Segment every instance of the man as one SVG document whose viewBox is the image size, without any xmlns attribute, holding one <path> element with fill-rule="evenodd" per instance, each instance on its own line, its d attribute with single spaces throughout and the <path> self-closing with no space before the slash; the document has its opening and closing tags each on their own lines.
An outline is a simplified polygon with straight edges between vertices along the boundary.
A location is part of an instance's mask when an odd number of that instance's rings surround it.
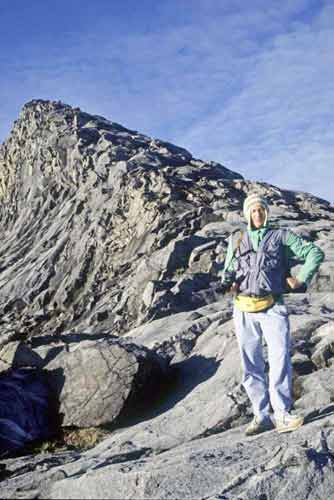
<svg viewBox="0 0 334 500">
<path fill-rule="evenodd" d="M 312 243 L 304 240 L 288 229 L 275 228 L 268 223 L 269 209 L 265 198 L 253 192 L 246 199 L 242 208 L 247 222 L 247 230 L 243 232 L 239 231 L 230 236 L 225 262 L 223 277 L 223 287 L 235 293 L 234 316 L 235 329 L 240 351 L 243 373 L 243 384 L 252 404 L 254 417 L 246 431 L 246 435 L 253 435 L 271 429 L 273 425 L 270 414 L 272 409 L 274 413 L 275 425 L 278 432 L 288 432 L 296 429 L 303 424 L 303 418 L 290 412 L 292 405 L 292 371 L 290 355 L 290 330 L 287 310 L 283 300 L 283 292 L 305 289 L 318 269 L 324 257 L 322 250 Z M 304 263 L 296 277 L 288 276 L 289 260 L 294 257 Z M 264 337 L 268 350 L 269 376 L 269 388 L 266 381 L 265 366 L 262 349 L 262 337 Z"/>
</svg>

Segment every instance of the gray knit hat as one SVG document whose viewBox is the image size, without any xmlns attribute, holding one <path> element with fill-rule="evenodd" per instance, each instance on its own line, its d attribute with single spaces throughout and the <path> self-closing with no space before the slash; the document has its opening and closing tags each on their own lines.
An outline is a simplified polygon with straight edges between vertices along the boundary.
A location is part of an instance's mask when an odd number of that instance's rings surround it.
<svg viewBox="0 0 334 500">
<path fill-rule="evenodd" d="M 247 221 L 248 227 L 249 228 L 251 228 L 251 209 L 255 204 L 259 204 L 265 209 L 266 215 L 264 224 L 266 224 L 268 219 L 269 211 L 269 207 L 264 197 L 256 193 L 250 193 L 245 200 L 243 205 L 243 209 L 244 215 Z"/>
</svg>

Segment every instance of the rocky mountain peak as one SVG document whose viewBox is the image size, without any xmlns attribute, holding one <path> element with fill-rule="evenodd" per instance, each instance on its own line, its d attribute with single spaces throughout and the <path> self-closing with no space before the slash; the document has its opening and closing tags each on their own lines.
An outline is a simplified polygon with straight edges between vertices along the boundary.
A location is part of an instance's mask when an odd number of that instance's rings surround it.
<svg viewBox="0 0 334 500">
<path fill-rule="evenodd" d="M 217 276 L 220 247 L 233 222 L 240 223 L 242 200 L 250 189 L 256 188 L 267 196 L 279 216 L 308 220 L 317 218 L 330 219 L 334 212 L 329 203 L 306 194 L 289 192 L 266 184 L 247 182 L 238 174 L 213 161 L 207 162 L 196 159 L 185 149 L 161 140 L 151 138 L 99 116 L 91 115 L 59 102 L 34 100 L 24 106 L 7 141 L 0 147 L 0 219 L 4 236 L 1 248 L 0 305 L 5 316 L 9 314 L 11 327 L 20 335 L 63 332 L 74 328 L 107 326 L 113 333 L 121 333 L 151 317 L 160 317 L 175 307 L 175 285 L 183 274 L 192 281 L 199 275 L 197 288 L 209 288 Z M 200 255 L 209 262 L 202 266 L 196 265 Z M 216 230 L 209 224 L 218 224 Z"/>
<path fill-rule="evenodd" d="M 243 498 L 248 499 L 323 498 L 334 490 L 333 470 L 334 442 L 333 422 L 334 284 L 333 249 L 334 206 L 312 195 L 246 179 L 218 163 L 196 159 L 184 148 L 150 137 L 59 102 L 34 100 L 24 106 L 7 141 L 0 148 L 0 221 L 3 236 L 0 247 L 0 370 L 6 373 L 1 377 L 0 408 L 12 426 L 1 427 L 0 444 L 5 448 L 6 439 L 18 446 L 14 431 L 20 430 L 20 440 L 32 441 L 49 422 L 45 373 L 51 383 L 62 427 L 95 427 L 116 421 L 134 407 L 136 420 L 127 420 L 132 424 L 105 434 L 105 440 L 91 450 L 70 450 L 0 461 L 0 478 L 3 497 L 48 498 L 143 498 Z M 220 273 L 224 262 L 227 236 L 236 228 L 243 227 L 242 202 L 254 190 L 268 199 L 271 221 L 314 241 L 324 250 L 325 258 L 307 293 L 285 295 L 291 323 L 295 406 L 305 417 L 305 425 L 287 437 L 273 431 L 246 439 L 243 426 L 251 417 L 250 405 L 242 388 L 238 349 L 232 322 L 232 298 L 219 293 Z M 158 400 L 147 399 L 160 383 L 160 377 L 165 377 Z"/>
<path fill-rule="evenodd" d="M 218 268 L 216 247 L 223 242 L 233 222 L 240 223 L 242 201 L 249 190 L 255 187 L 267 197 L 279 217 L 308 220 L 331 219 L 334 212 L 329 203 L 306 194 L 289 192 L 266 184 L 247 182 L 238 174 L 213 161 L 205 162 L 194 158 L 187 150 L 161 140 L 151 138 L 99 116 L 91 115 L 59 102 L 34 100 L 24 106 L 7 141 L 0 147 L 0 219 L 4 236 L 1 248 L 0 305 L 4 315 L 11 314 L 11 328 L 15 315 L 17 324 L 14 328 L 17 332 L 28 332 L 30 324 L 30 334 L 53 333 L 84 326 L 107 327 L 115 333 L 120 333 L 152 316 L 159 317 L 173 309 L 174 287 L 183 273 L 192 281 L 199 272 L 203 273 L 197 288 L 208 288 L 217 275 Z M 206 266 L 195 266 L 199 255 L 208 260 Z M 215 230 L 209 224 L 219 224 Z"/>
</svg>

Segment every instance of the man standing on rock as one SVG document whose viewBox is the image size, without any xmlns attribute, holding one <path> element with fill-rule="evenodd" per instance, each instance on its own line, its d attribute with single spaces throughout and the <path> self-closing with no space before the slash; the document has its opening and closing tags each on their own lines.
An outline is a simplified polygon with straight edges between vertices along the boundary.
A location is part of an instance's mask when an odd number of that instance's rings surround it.
<svg viewBox="0 0 334 500">
<path fill-rule="evenodd" d="M 287 432 L 295 430 L 303 424 L 303 418 L 290 412 L 292 405 L 292 369 L 290 355 L 290 330 L 287 309 L 283 301 L 283 292 L 305 289 L 316 272 L 324 257 L 322 250 L 313 243 L 305 241 L 288 229 L 272 227 L 268 222 L 269 208 L 265 198 L 253 192 L 246 199 L 242 208 L 247 222 L 247 230 L 234 233 L 230 236 L 225 262 L 222 287 L 235 293 L 234 312 L 235 329 L 240 351 L 243 373 L 243 384 L 252 404 L 254 417 L 246 431 L 246 435 L 253 435 L 271 429 L 273 425 L 270 414 L 272 408 L 274 414 L 275 425 L 278 432 Z M 288 275 L 288 263 L 293 256 L 304 263 L 296 278 Z M 261 337 L 264 337 L 268 350 L 269 374 L 269 388 L 266 379 Z"/>
</svg>

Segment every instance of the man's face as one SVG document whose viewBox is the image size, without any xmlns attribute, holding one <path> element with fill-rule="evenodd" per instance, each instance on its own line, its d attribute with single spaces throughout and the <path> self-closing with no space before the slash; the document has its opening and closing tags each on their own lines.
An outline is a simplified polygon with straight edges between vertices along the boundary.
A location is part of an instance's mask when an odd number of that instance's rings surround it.
<svg viewBox="0 0 334 500">
<path fill-rule="evenodd" d="M 264 225 L 266 213 L 264 208 L 258 203 L 257 203 L 252 207 L 251 212 L 251 221 L 254 228 L 258 229 Z"/>
</svg>

